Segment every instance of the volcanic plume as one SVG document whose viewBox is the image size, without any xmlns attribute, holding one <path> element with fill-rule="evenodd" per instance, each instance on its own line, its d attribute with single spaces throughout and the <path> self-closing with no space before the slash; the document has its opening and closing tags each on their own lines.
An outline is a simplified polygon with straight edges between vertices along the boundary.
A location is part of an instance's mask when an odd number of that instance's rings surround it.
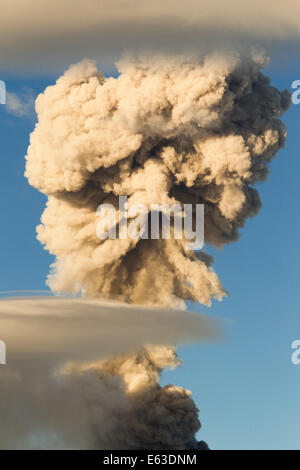
<svg viewBox="0 0 300 470">
<path fill-rule="evenodd" d="M 202 58 L 151 56 L 125 58 L 118 64 L 119 76 L 104 78 L 93 62 L 87 60 L 72 66 L 36 100 L 38 122 L 30 140 L 27 158 L 26 175 L 30 183 L 49 197 L 38 231 L 38 238 L 56 259 L 48 280 L 49 287 L 56 292 L 81 292 L 86 296 L 108 298 L 136 304 L 171 306 L 189 300 L 209 305 L 212 298 L 221 299 L 226 293 L 211 266 L 212 260 L 206 253 L 189 251 L 184 240 L 149 240 L 124 238 L 100 240 L 96 233 L 96 211 L 99 204 L 110 203 L 118 209 L 119 196 L 128 196 L 128 207 L 135 203 L 143 204 L 150 210 L 151 204 L 205 204 L 205 242 L 219 247 L 238 238 L 238 231 L 249 217 L 255 215 L 260 207 L 259 193 L 252 186 L 266 178 L 270 161 L 285 142 L 285 128 L 279 117 L 289 106 L 289 92 L 279 92 L 260 71 L 267 61 L 262 52 L 254 51 L 247 58 L 236 53 L 210 54 Z"/>
<path fill-rule="evenodd" d="M 189 301 L 210 305 L 212 298 L 221 299 L 226 293 L 212 267 L 212 258 L 204 251 L 190 251 L 185 238 L 151 239 L 123 237 L 100 239 L 97 235 L 97 208 L 103 204 L 111 204 L 120 216 L 119 197 L 128 197 L 128 208 L 142 203 L 150 214 L 152 205 L 204 204 L 205 243 L 219 247 L 238 239 L 240 229 L 248 218 L 255 215 L 260 207 L 260 197 L 253 185 L 266 179 L 270 161 L 285 142 L 285 127 L 279 118 L 289 105 L 289 93 L 278 91 L 261 71 L 268 61 L 263 53 L 253 50 L 248 56 L 227 52 L 202 56 L 127 56 L 117 64 L 119 73 L 116 77 L 105 78 L 98 70 L 94 62 L 86 60 L 70 67 L 55 83 L 36 99 L 38 122 L 31 136 L 27 157 L 26 174 L 30 184 L 48 196 L 47 206 L 37 231 L 39 240 L 56 258 L 47 282 L 53 292 L 78 293 L 85 297 L 118 300 L 128 305 L 121 310 L 125 316 L 129 304 L 140 304 L 141 315 L 149 315 L 145 306 L 177 307 Z M 188 392 L 175 386 L 160 387 L 159 376 L 164 367 L 177 365 L 176 354 L 170 344 L 146 344 L 141 336 L 139 348 L 126 354 L 116 354 L 95 362 L 73 361 L 60 369 L 59 391 L 55 388 L 58 399 L 71 393 L 77 400 L 81 389 L 80 408 L 91 432 L 86 441 L 68 434 L 61 441 L 83 448 L 184 449 L 197 447 L 195 434 L 199 428 L 198 411 Z"/>
</svg>

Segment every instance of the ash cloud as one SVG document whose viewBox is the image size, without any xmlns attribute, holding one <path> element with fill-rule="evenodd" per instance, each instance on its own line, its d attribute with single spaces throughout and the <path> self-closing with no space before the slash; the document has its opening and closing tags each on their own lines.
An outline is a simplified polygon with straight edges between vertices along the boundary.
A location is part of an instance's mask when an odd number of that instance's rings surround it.
<svg viewBox="0 0 300 470">
<path fill-rule="evenodd" d="M 268 61 L 262 52 L 254 51 L 246 58 L 236 52 L 207 54 L 203 59 L 189 56 L 155 56 L 127 57 L 118 63 L 119 77 L 107 79 L 98 71 L 94 62 L 86 60 L 70 67 L 54 86 L 49 87 L 36 100 L 38 122 L 30 140 L 27 157 L 26 175 L 31 185 L 48 195 L 48 202 L 38 229 L 38 238 L 56 259 L 48 280 L 49 287 L 57 292 L 82 292 L 87 296 L 108 298 L 135 304 L 173 306 L 189 300 L 209 305 L 213 298 L 221 300 L 226 293 L 211 266 L 212 259 L 203 252 L 197 254 L 187 250 L 184 240 L 120 240 L 99 240 L 96 234 L 96 210 L 99 204 L 110 203 L 117 207 L 119 196 L 128 196 L 128 204 L 141 203 L 150 208 L 151 204 L 203 203 L 205 207 L 205 242 L 219 247 L 238 238 L 240 229 L 248 218 L 254 216 L 260 208 L 259 194 L 253 185 L 266 179 L 270 161 L 285 142 L 286 130 L 279 117 L 289 106 L 290 96 L 287 91 L 279 92 L 261 71 Z"/>
</svg>

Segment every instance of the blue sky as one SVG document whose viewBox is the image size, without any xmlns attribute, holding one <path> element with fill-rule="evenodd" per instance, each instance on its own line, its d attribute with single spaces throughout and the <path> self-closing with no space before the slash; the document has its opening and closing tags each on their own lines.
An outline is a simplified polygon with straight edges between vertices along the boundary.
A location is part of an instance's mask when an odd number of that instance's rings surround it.
<svg viewBox="0 0 300 470">
<path fill-rule="evenodd" d="M 220 251 L 209 249 L 215 259 L 214 267 L 230 295 L 221 302 L 214 302 L 210 309 L 195 304 L 189 308 L 229 319 L 226 337 L 222 343 L 199 346 L 189 346 L 180 349 L 180 356 L 184 361 L 184 366 L 176 371 L 166 372 L 163 377 L 163 383 L 170 382 L 190 389 L 199 408 L 202 427 L 198 437 L 207 441 L 212 448 L 223 449 L 300 449 L 300 408 L 299 403 L 300 381 L 300 367 L 291 364 L 291 342 L 300 338 L 299 291 L 300 252 L 298 248 L 300 227 L 299 206 L 300 199 L 299 190 L 300 162 L 298 156 L 299 140 L 300 106 L 293 105 L 284 117 L 288 132 L 287 145 L 277 156 L 271 166 L 271 174 L 268 181 L 259 187 L 263 206 L 257 217 L 248 221 L 239 242 L 228 245 Z M 20 117 L 8 113 L 6 107 L 0 105 L 1 158 L 0 163 L 0 207 L 1 219 L 0 242 L 0 290 L 45 289 L 45 279 L 52 259 L 35 238 L 35 227 L 38 223 L 46 200 L 44 196 L 29 186 L 24 178 L 24 160 L 30 132 L 34 126 L 34 114 Z M 6 81 L 8 91 L 19 94 L 30 87 L 36 95 L 54 80 L 54 76 L 33 77 L 9 76 L 2 74 L 0 69 L 0 79 Z M 277 64 L 266 69 L 274 85 L 280 88 L 289 88 L 293 81 L 300 78 L 300 67 L 289 63 Z"/>
</svg>

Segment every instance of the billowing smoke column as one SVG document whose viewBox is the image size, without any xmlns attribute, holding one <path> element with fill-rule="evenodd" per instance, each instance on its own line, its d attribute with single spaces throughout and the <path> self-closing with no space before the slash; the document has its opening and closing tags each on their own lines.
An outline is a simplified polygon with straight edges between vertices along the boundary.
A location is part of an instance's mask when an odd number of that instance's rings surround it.
<svg viewBox="0 0 300 470">
<path fill-rule="evenodd" d="M 289 106 L 289 92 L 280 93 L 259 70 L 267 63 L 262 53 L 254 52 L 248 58 L 235 54 L 211 54 L 201 59 L 182 57 L 150 57 L 123 59 L 118 65 L 119 77 L 105 79 L 92 61 L 85 61 L 73 66 L 38 98 L 36 104 L 38 123 L 32 135 L 27 157 L 26 175 L 30 183 L 49 197 L 37 237 L 57 259 L 47 282 L 55 292 L 81 292 L 86 296 L 113 299 L 136 304 L 170 306 L 189 300 L 209 305 L 212 298 L 221 299 L 226 293 L 211 266 L 212 259 L 203 252 L 196 253 L 188 249 L 184 239 L 98 239 L 96 232 L 96 211 L 99 204 L 108 203 L 118 208 L 119 196 L 127 196 L 129 206 L 135 203 L 144 204 L 150 212 L 151 204 L 200 203 L 205 206 L 205 242 L 219 247 L 238 238 L 238 231 L 249 217 L 255 215 L 260 207 L 259 195 L 252 185 L 266 179 L 270 160 L 285 143 L 285 129 L 279 117 Z M 197 447 L 194 435 L 199 426 L 196 408 L 187 391 L 171 386 L 161 388 L 158 381 L 163 366 L 174 364 L 174 351 L 170 349 L 155 349 L 149 348 L 128 356 L 113 358 L 99 365 L 75 366 L 76 377 L 93 369 L 102 384 L 113 380 L 120 381 L 126 392 L 118 403 L 117 418 L 114 413 L 114 400 L 105 400 L 94 386 L 93 391 L 98 398 L 99 410 L 109 410 L 113 439 L 101 440 L 101 429 L 106 421 L 97 414 L 97 398 L 87 401 L 95 404 L 92 410 L 94 445 L 123 448 L 162 448 L 167 449 Z M 114 418 L 119 433 L 114 432 Z"/>
<path fill-rule="evenodd" d="M 212 298 L 221 299 L 225 293 L 216 274 L 210 266 L 211 259 L 203 253 L 199 255 L 187 250 L 183 240 L 99 240 L 96 234 L 96 210 L 99 204 L 108 203 L 118 206 L 118 195 L 128 196 L 128 204 L 141 203 L 150 208 L 150 204 L 205 203 L 205 242 L 218 246 L 238 239 L 238 230 L 249 216 L 255 215 L 260 206 L 259 194 L 251 185 L 266 178 L 269 162 L 285 141 L 285 127 L 278 118 L 289 105 L 289 92 L 280 93 L 260 71 L 267 61 L 261 53 L 253 52 L 251 57 L 243 58 L 236 54 L 210 55 L 203 59 L 154 57 L 122 60 L 118 65 L 120 76 L 105 80 L 92 61 L 85 61 L 73 66 L 38 98 L 36 104 L 38 123 L 32 135 L 27 157 L 26 175 L 31 185 L 48 195 L 48 203 L 38 230 L 38 238 L 57 259 L 49 278 L 49 286 L 55 291 L 83 291 L 85 295 L 112 298 L 127 302 L 168 306 L 182 300 L 196 301 L 209 305 Z"/>
<path fill-rule="evenodd" d="M 82 381 L 87 401 L 92 403 L 90 413 L 92 417 L 91 441 L 94 448 L 119 449 L 186 449 L 197 448 L 195 434 L 200 428 L 200 423 L 198 419 L 198 410 L 190 396 L 191 392 L 172 385 L 161 387 L 159 383 L 160 374 L 165 367 L 176 367 L 179 363 L 173 349 L 166 347 L 153 347 L 139 350 L 136 354 L 118 357 L 105 361 L 81 367 L 75 366 L 67 369 L 68 380 L 72 380 L 72 372 L 77 381 L 83 378 L 79 373 L 88 375 L 91 370 L 96 372 L 102 392 L 101 396 L 93 386 L 90 390 L 86 385 L 87 381 Z"/>
</svg>

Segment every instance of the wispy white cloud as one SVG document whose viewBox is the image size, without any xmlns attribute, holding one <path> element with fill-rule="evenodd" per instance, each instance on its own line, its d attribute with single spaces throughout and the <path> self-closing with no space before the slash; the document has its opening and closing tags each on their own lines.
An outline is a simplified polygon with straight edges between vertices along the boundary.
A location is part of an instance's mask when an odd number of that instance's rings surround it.
<svg viewBox="0 0 300 470">
<path fill-rule="evenodd" d="M 18 117 L 24 117 L 32 115 L 34 111 L 34 103 L 35 99 L 33 90 L 28 88 L 27 88 L 19 94 L 14 93 L 10 92 L 7 92 L 6 97 L 6 109 L 9 113 L 14 115 Z"/>
</svg>

